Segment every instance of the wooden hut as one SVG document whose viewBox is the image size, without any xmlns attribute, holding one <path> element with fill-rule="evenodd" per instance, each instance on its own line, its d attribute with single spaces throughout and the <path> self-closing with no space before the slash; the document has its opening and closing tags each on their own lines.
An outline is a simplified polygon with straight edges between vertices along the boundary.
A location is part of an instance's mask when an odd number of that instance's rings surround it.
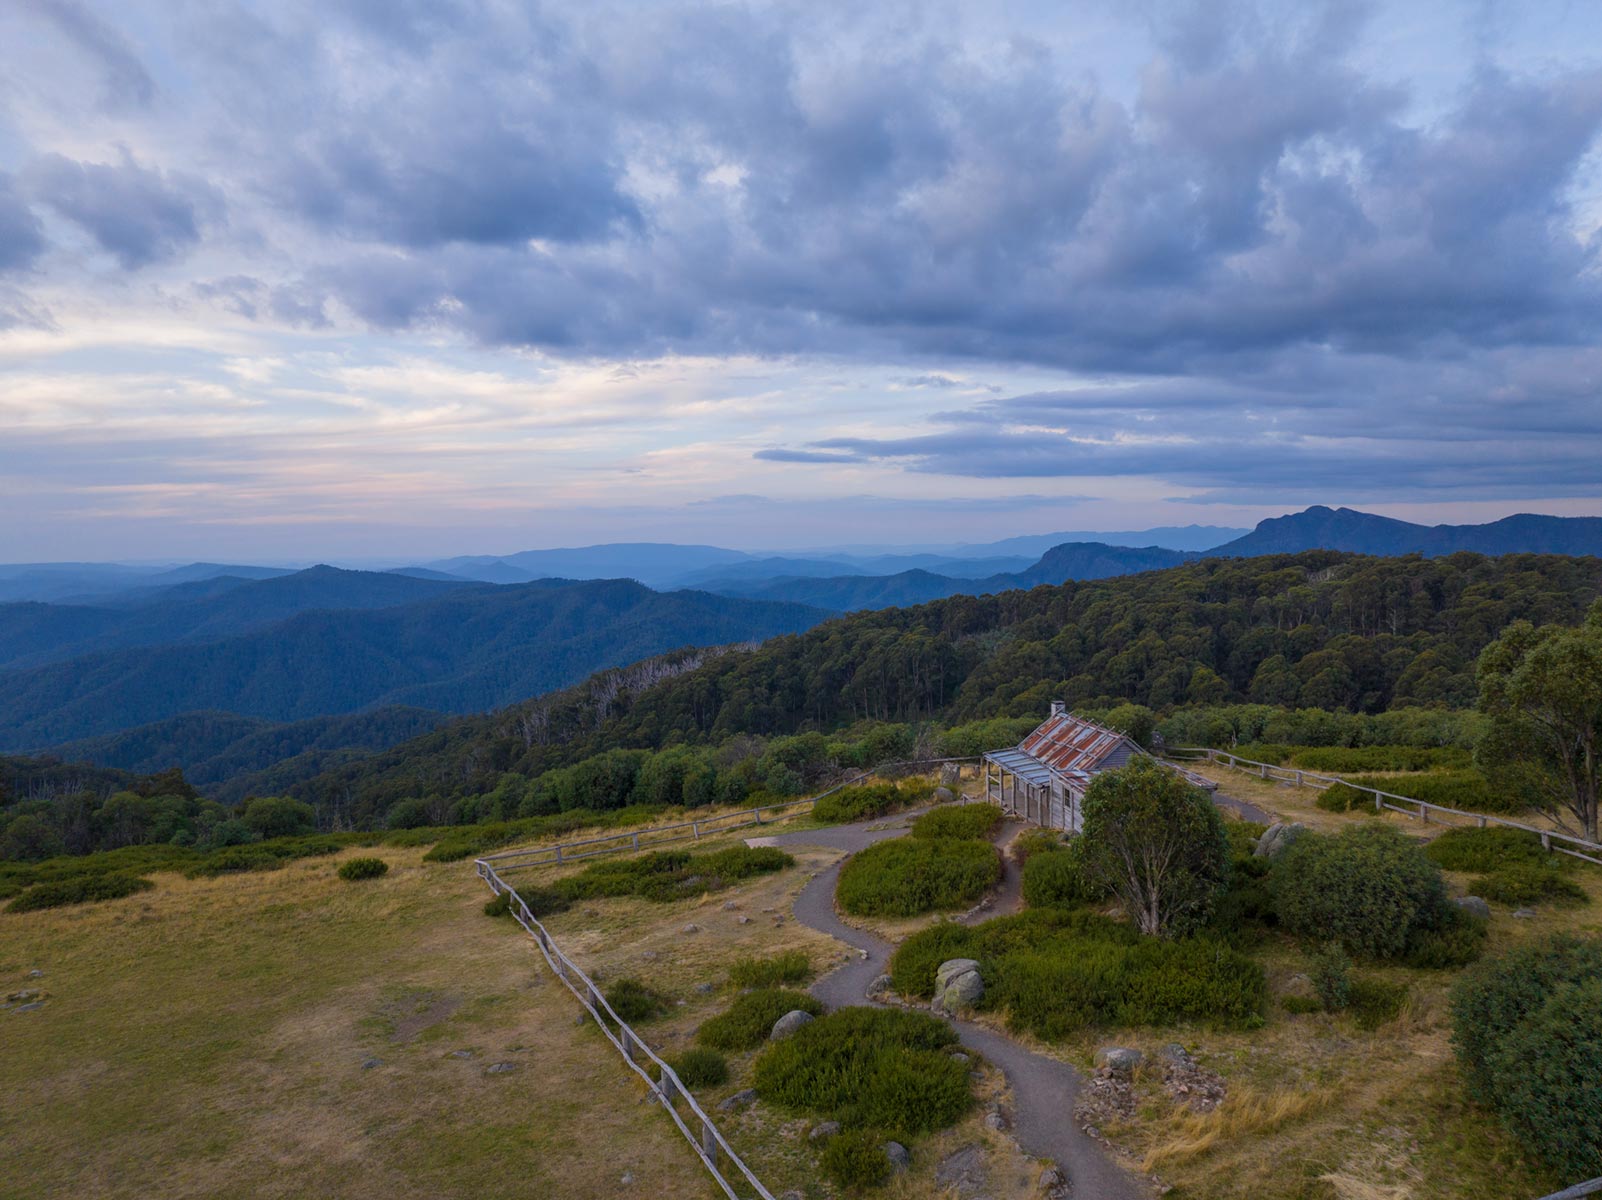
<svg viewBox="0 0 1602 1200">
<path fill-rule="evenodd" d="M 1053 701 L 1048 718 L 1015 747 L 992 751 L 982 756 L 986 797 L 1014 815 L 1050 828 L 1078 832 L 1081 826 L 1080 805 L 1085 791 L 1095 774 L 1125 766 L 1135 755 L 1150 755 L 1130 737 L 1068 712 L 1061 701 Z M 1185 776 L 1187 780 L 1212 792 L 1216 787 L 1212 782 L 1164 763 Z"/>
</svg>

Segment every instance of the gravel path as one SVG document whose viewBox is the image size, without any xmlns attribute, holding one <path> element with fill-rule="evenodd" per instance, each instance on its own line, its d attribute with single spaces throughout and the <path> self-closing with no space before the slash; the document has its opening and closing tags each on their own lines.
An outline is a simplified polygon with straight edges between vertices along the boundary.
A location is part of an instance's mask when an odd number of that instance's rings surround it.
<svg viewBox="0 0 1602 1200">
<path fill-rule="evenodd" d="M 1015 1095 L 1013 1134 L 1026 1153 L 1056 1162 L 1070 1180 L 1075 1200 L 1145 1200 L 1149 1193 L 1140 1181 L 1113 1162 L 1103 1147 L 1082 1132 L 1072 1118 L 1081 1078 L 1069 1064 L 1028 1051 L 1006 1036 L 965 1021 L 955 1020 L 954 1025 L 963 1044 L 1003 1070 Z M 796 920 L 862 951 L 862 958 L 848 962 L 815 983 L 810 992 L 831 1008 L 869 1003 L 865 992 L 875 978 L 885 972 L 893 946 L 876 936 L 843 923 L 834 912 L 834 891 L 841 864 L 836 863 L 807 884 L 793 907 Z M 762 844 L 823 846 L 855 852 L 872 843 L 905 833 L 906 820 L 888 824 L 875 821 L 751 840 Z M 988 905 L 964 919 L 981 920 L 1015 910 L 1021 902 L 1021 874 L 1009 858 L 1003 882 Z M 1008 840 L 1021 826 L 1009 821 L 1000 835 Z"/>
</svg>

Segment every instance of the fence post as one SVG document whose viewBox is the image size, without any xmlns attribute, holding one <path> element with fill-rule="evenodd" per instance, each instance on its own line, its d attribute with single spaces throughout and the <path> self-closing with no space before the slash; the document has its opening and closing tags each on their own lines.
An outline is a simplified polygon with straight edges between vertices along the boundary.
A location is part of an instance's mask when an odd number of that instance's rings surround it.
<svg viewBox="0 0 1602 1200">
<path fill-rule="evenodd" d="M 701 1143 L 703 1152 L 709 1163 L 716 1164 L 718 1153 L 718 1146 L 714 1129 L 710 1121 L 703 1121 Z"/>
<path fill-rule="evenodd" d="M 639 835 L 637 832 L 633 834 L 632 840 L 633 850 L 638 851 L 640 847 L 639 840 Z"/>
<path fill-rule="evenodd" d="M 671 1107 L 675 1096 L 675 1088 L 673 1079 L 665 1065 L 660 1072 L 658 1088 L 665 1105 Z"/>
<path fill-rule="evenodd" d="M 631 1033 L 627 1026 L 623 1026 L 620 1031 L 620 1039 L 623 1057 L 630 1063 L 634 1063 L 634 1048 Z"/>
<path fill-rule="evenodd" d="M 1542 847 L 1549 852 L 1552 850 L 1550 834 L 1545 832 L 1541 833 L 1541 839 Z"/>
<path fill-rule="evenodd" d="M 555 862 L 559 864 L 563 862 L 563 851 L 562 847 L 559 843 L 555 848 Z"/>
<path fill-rule="evenodd" d="M 755 824 L 760 825 L 762 821 L 761 811 L 760 808 L 753 808 L 752 813 Z"/>
<path fill-rule="evenodd" d="M 1383 804 L 1381 796 L 1377 789 L 1373 789 L 1375 810 L 1377 814 L 1383 811 Z"/>
<path fill-rule="evenodd" d="M 699 821 L 692 821 L 692 833 L 694 838 L 698 839 L 700 835 L 699 830 Z"/>
<path fill-rule="evenodd" d="M 1304 786 L 1303 773 L 1301 769 L 1297 769 L 1296 774 L 1295 783 L 1296 787 L 1300 789 Z"/>
<path fill-rule="evenodd" d="M 1487 824 L 1486 819 L 1483 815 L 1477 816 L 1477 826 L 1480 828 L 1485 828 Z"/>
<path fill-rule="evenodd" d="M 1422 823 L 1429 823 L 1429 818 L 1426 802 L 1418 801 L 1418 810 L 1419 818 Z"/>
</svg>

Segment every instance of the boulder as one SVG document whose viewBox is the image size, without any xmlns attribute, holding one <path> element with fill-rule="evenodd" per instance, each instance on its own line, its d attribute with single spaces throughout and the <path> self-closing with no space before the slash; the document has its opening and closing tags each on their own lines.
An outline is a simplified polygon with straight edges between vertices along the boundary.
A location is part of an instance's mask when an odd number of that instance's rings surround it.
<svg viewBox="0 0 1602 1200">
<path fill-rule="evenodd" d="M 933 797 L 936 802 L 942 804 L 955 802 L 956 794 L 950 787 L 940 786 L 934 790 Z"/>
<path fill-rule="evenodd" d="M 936 1186 L 941 1189 L 941 1195 L 954 1197 L 958 1200 L 975 1200 L 985 1191 L 987 1175 L 984 1149 L 979 1143 L 973 1143 L 956 1151 L 942 1160 L 936 1168 L 935 1177 Z"/>
<path fill-rule="evenodd" d="M 498 1074 L 512 1072 L 518 1070 L 518 1064 L 509 1062 L 497 1062 L 487 1067 L 485 1073 L 488 1074 Z"/>
<path fill-rule="evenodd" d="M 881 974 L 870 983 L 866 990 L 866 995 L 871 998 L 886 995 L 893 991 L 893 984 L 892 977 L 887 974 Z"/>
<path fill-rule="evenodd" d="M 783 1040 L 791 1036 L 802 1027 L 815 1019 L 812 1015 L 802 1010 L 792 1010 L 778 1019 L 773 1026 L 770 1035 L 771 1040 Z"/>
<path fill-rule="evenodd" d="M 1491 916 L 1489 903 L 1481 897 L 1470 895 L 1453 899 L 1453 903 L 1459 908 L 1481 918 L 1487 919 Z"/>
<path fill-rule="evenodd" d="M 953 788 L 959 784 L 961 776 L 961 764 L 953 762 L 942 764 L 939 776 L 939 781 L 942 786 Z"/>
<path fill-rule="evenodd" d="M 756 1102 L 758 1093 L 753 1089 L 747 1088 L 733 1094 L 718 1104 L 719 1111 L 731 1112 L 742 1109 Z"/>
<path fill-rule="evenodd" d="M 1255 856 L 1272 858 L 1278 856 L 1297 838 L 1308 830 L 1302 823 L 1291 823 L 1275 822 L 1258 839 L 1253 852 Z"/>
<path fill-rule="evenodd" d="M 892 1166 L 897 1173 L 902 1172 L 908 1169 L 911 1163 L 911 1156 L 909 1150 L 899 1142 L 891 1141 L 884 1144 L 883 1149 Z"/>
<path fill-rule="evenodd" d="M 942 963 L 937 970 L 933 1009 L 938 1012 L 953 1013 L 973 1006 L 984 997 L 984 984 L 976 961 L 971 959 L 953 959 Z"/>
<path fill-rule="evenodd" d="M 809 1140 L 813 1142 L 823 1142 L 838 1134 L 841 1129 L 840 1123 L 835 1121 L 825 1121 L 819 1123 L 812 1128 L 808 1135 Z"/>
<path fill-rule="evenodd" d="M 1144 1061 L 1144 1055 L 1139 1050 L 1125 1047 L 1107 1046 L 1096 1050 L 1095 1061 L 1097 1066 L 1107 1068 L 1116 1074 L 1128 1075 Z"/>
<path fill-rule="evenodd" d="M 1193 1058 L 1183 1045 L 1176 1043 L 1165 1045 L 1158 1053 L 1160 1058 L 1176 1066 L 1185 1067 L 1193 1065 Z"/>
<path fill-rule="evenodd" d="M 1057 1165 L 1049 1165 L 1042 1170 L 1037 1182 L 1037 1186 L 1041 1193 L 1049 1197 L 1053 1197 L 1066 1194 L 1068 1186 L 1068 1179 L 1062 1170 Z"/>
</svg>

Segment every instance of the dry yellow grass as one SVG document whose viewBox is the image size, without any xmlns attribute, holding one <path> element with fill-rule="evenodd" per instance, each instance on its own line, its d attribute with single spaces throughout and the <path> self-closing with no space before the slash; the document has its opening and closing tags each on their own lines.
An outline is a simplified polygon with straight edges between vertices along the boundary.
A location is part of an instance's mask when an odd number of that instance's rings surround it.
<svg viewBox="0 0 1602 1200">
<path fill-rule="evenodd" d="M 1286 1125 L 1334 1103 L 1338 1094 L 1335 1088 L 1318 1092 L 1286 1089 L 1265 1092 L 1247 1086 L 1235 1089 L 1212 1112 L 1198 1113 L 1179 1110 L 1167 1116 L 1167 1130 L 1158 1130 L 1142 1161 L 1142 1171 L 1154 1172 L 1213 1150 L 1221 1142 L 1274 1133 Z"/>
</svg>

